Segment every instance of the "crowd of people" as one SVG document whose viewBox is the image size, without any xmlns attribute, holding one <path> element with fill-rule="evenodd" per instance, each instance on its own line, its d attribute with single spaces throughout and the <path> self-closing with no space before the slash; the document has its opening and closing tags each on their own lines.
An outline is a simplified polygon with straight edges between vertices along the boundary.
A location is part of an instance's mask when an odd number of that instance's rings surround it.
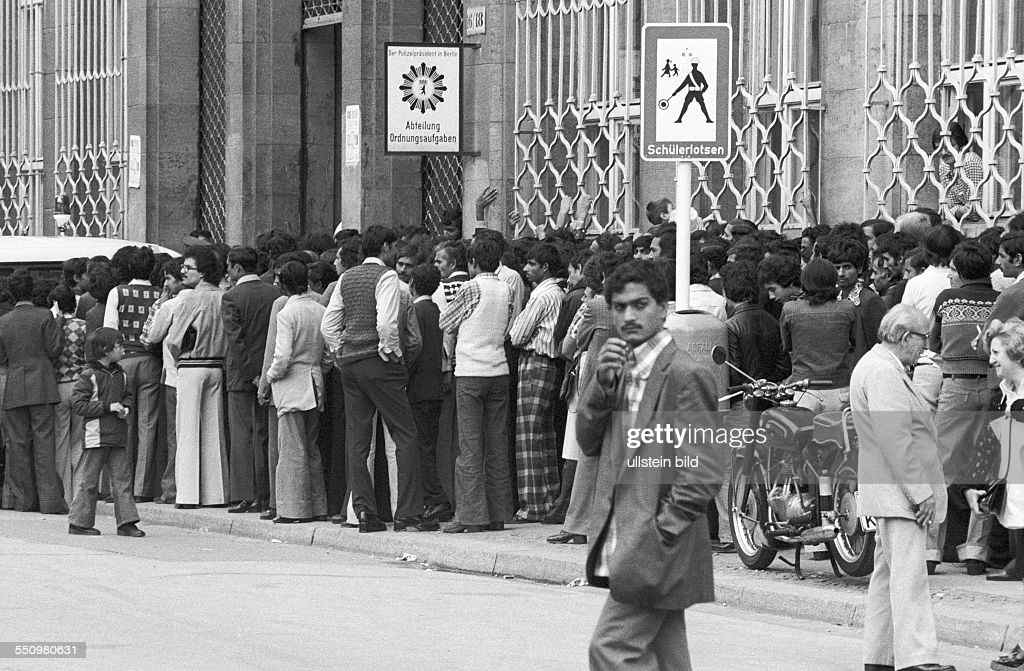
<svg viewBox="0 0 1024 671">
<path fill-rule="evenodd" d="M 929 574 L 952 552 L 972 576 L 1007 566 L 988 579 L 1021 580 L 1021 488 L 1010 487 L 1003 510 L 986 510 L 977 501 L 988 479 L 1009 467 L 988 421 L 1024 396 L 1024 282 L 1024 215 L 967 240 L 932 210 L 915 210 L 896 220 L 809 227 L 794 241 L 742 219 L 676 231 L 669 200 L 648 205 L 649 230 L 642 235 L 585 237 L 577 225 L 511 241 L 494 230 L 480 229 L 467 241 L 452 227 L 440 234 L 379 226 L 297 238 L 277 230 L 258 236 L 255 247 L 225 247 L 194 231 L 181 259 L 156 255 L 147 247 L 124 247 L 111 258 L 69 259 L 56 285 L 18 270 L 0 286 L 0 368 L 5 368 L 2 424 L 5 449 L 3 508 L 70 515 L 70 533 L 92 535 L 96 500 L 114 500 L 119 534 L 141 537 L 135 503 L 151 501 L 183 508 L 222 506 L 278 523 L 332 521 L 365 532 L 394 531 L 492 532 L 511 524 L 543 522 L 561 527 L 547 541 L 581 545 L 593 540 L 595 511 L 614 480 L 576 433 L 580 392 L 594 376 L 599 353 L 615 330 L 607 279 L 623 267 L 659 276 L 674 296 L 676 235 L 691 235 L 689 306 L 722 319 L 729 336 L 729 360 L 752 376 L 773 381 L 828 380 L 828 388 L 802 393 L 797 404 L 816 411 L 842 408 L 851 402 L 851 375 L 864 355 L 889 336 L 921 338 L 921 351 L 908 366 L 915 390 L 933 415 L 952 521 L 930 525 L 925 554 Z M 734 550 L 722 496 L 706 511 L 715 550 Z M 880 328 L 898 304 L 923 314 L 924 326 L 903 314 L 900 328 Z"/>
</svg>

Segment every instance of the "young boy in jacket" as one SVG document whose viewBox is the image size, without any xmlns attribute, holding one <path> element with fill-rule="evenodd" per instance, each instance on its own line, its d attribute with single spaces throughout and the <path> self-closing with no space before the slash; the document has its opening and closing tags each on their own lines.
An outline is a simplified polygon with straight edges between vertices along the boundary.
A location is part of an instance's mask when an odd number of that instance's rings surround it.
<svg viewBox="0 0 1024 671">
<path fill-rule="evenodd" d="M 87 337 L 86 354 L 90 365 L 79 375 L 72 394 L 72 410 L 83 418 L 85 429 L 84 447 L 76 479 L 77 486 L 69 517 L 69 533 L 73 535 L 99 535 L 100 531 L 94 527 L 99 477 L 104 466 L 108 466 L 115 503 L 115 517 L 118 536 L 142 537 L 146 534 L 135 526 L 139 519 L 132 491 L 132 459 L 126 447 L 128 427 L 127 422 L 133 403 L 125 372 L 117 363 L 125 355 L 123 341 L 119 332 L 111 328 L 99 328 Z"/>
</svg>

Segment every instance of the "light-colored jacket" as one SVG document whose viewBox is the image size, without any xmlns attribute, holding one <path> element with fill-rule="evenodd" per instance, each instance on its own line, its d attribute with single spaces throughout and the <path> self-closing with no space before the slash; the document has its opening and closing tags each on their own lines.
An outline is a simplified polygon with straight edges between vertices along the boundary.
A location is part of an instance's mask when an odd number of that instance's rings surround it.
<svg viewBox="0 0 1024 671">
<path fill-rule="evenodd" d="M 947 505 L 947 493 L 939 454 L 934 417 L 928 402 L 916 388 L 899 361 L 883 344 L 877 344 L 860 359 L 851 376 L 850 402 L 859 445 L 858 462 L 858 480 L 861 516 L 913 518 L 916 506 L 930 496 L 935 496 L 935 524 L 945 520 Z"/>
<path fill-rule="evenodd" d="M 323 408 L 323 364 L 329 361 L 320 327 L 325 310 L 313 293 L 289 296 L 287 301 L 276 317 L 276 330 L 273 357 L 266 374 L 278 414 Z"/>
</svg>

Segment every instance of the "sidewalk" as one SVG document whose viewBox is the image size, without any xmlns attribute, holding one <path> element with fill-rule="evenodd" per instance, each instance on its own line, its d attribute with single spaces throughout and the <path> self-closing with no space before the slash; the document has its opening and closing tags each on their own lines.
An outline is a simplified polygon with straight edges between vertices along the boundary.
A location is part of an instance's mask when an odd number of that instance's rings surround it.
<svg viewBox="0 0 1024 671">
<path fill-rule="evenodd" d="M 505 531 L 475 534 L 409 533 L 381 532 L 361 535 L 357 530 L 326 523 L 279 525 L 259 520 L 255 514 L 228 514 L 224 508 L 180 510 L 168 505 L 138 504 L 142 525 L 165 525 L 287 543 L 325 546 L 345 551 L 426 564 L 433 568 L 522 578 L 538 581 L 566 584 L 582 578 L 587 546 L 551 545 L 543 539 L 559 530 L 557 526 L 533 524 L 507 526 Z M 803 561 L 805 580 L 799 580 L 778 558 L 767 571 L 750 571 L 743 566 L 736 555 L 715 555 L 716 596 L 720 605 L 860 628 L 868 578 L 835 578 L 827 561 Z M 962 566 L 944 563 L 930 580 L 939 638 L 946 642 L 991 650 L 1008 649 L 1024 638 L 1024 589 L 1020 583 L 996 583 L 965 575 Z M 98 513 L 112 516 L 113 505 L 100 502 Z"/>
</svg>

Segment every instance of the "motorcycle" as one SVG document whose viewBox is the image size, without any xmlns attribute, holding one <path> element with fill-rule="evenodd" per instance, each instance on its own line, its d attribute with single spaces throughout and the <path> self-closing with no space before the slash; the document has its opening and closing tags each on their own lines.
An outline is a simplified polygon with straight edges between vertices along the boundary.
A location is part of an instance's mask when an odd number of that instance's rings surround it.
<svg viewBox="0 0 1024 671">
<path fill-rule="evenodd" d="M 849 408 L 835 412 L 814 413 L 796 405 L 796 395 L 809 389 L 831 387 L 830 382 L 802 380 L 784 384 L 755 379 L 726 360 L 725 350 L 716 346 L 711 355 L 717 365 L 726 364 L 750 381 L 733 387 L 720 403 L 742 396 L 745 409 L 751 414 L 752 438 L 733 452 L 728 494 L 731 528 L 739 557 L 746 567 L 762 571 L 772 563 L 781 549 L 795 549 L 794 561 L 781 557 L 802 580 L 801 555 L 803 548 L 824 544 L 834 575 L 864 576 L 872 573 L 876 526 L 872 518 L 858 516 L 856 437 Z M 814 558 L 827 558 L 816 552 Z"/>
</svg>

